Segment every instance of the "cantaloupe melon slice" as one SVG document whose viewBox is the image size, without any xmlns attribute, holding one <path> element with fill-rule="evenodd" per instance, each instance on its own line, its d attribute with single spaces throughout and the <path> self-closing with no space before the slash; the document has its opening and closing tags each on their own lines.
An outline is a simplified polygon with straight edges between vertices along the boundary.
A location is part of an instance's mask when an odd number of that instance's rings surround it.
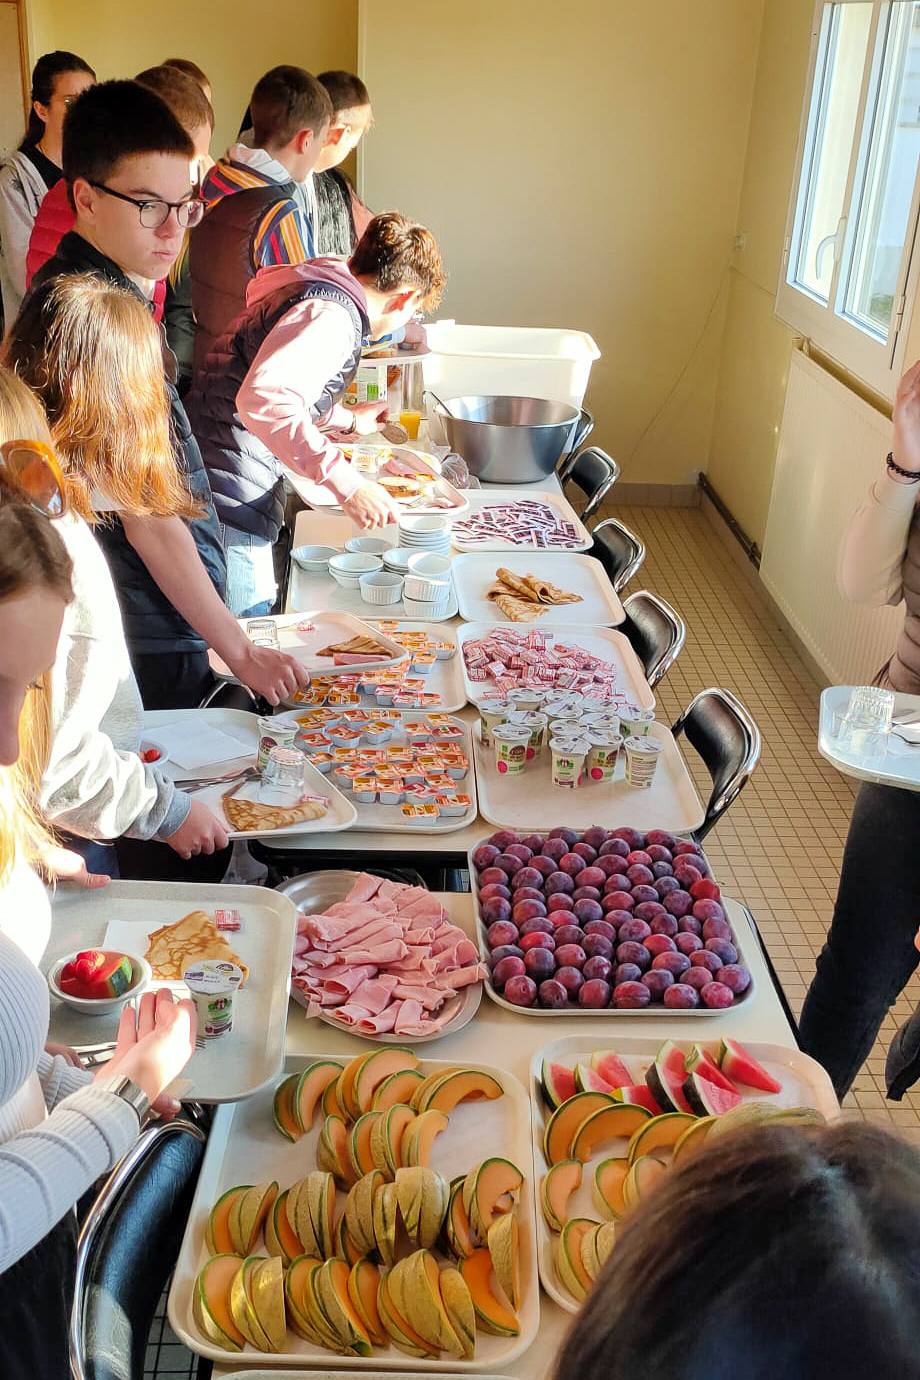
<svg viewBox="0 0 920 1380">
<path fill-rule="evenodd" d="M 695 1119 L 693 1123 L 684 1130 L 674 1145 L 672 1155 L 672 1162 L 682 1161 L 698 1151 L 703 1146 L 710 1131 L 717 1119 L 714 1115 Z"/>
<path fill-rule="evenodd" d="M 599 1262 L 602 1269 L 613 1250 L 615 1242 L 616 1223 L 612 1220 L 601 1225 L 597 1232 L 596 1245 Z"/>
<path fill-rule="evenodd" d="M 319 1262 L 308 1271 L 305 1278 L 304 1296 L 304 1304 L 315 1327 L 325 1339 L 324 1344 L 328 1349 L 347 1355 L 353 1354 L 350 1348 L 333 1326 L 323 1307 L 317 1289 L 317 1280 L 323 1262 Z"/>
<path fill-rule="evenodd" d="M 464 1071 L 460 1066 L 448 1066 L 425 1076 L 421 1082 L 414 1088 L 409 1104 L 417 1111 L 426 1109 L 421 1105 L 423 1101 L 441 1081 L 453 1074 Z"/>
<path fill-rule="evenodd" d="M 492 1260 L 488 1250 L 484 1248 L 479 1248 L 459 1262 L 459 1270 L 469 1291 L 479 1327 L 486 1331 L 505 1336 L 518 1336 L 520 1329 L 517 1317 L 498 1297 L 493 1288 L 493 1269 Z"/>
<path fill-rule="evenodd" d="M 269 1342 L 269 1350 L 276 1353 L 283 1350 L 286 1342 L 286 1322 L 284 1298 L 284 1266 L 280 1257 L 273 1257 L 256 1263 L 255 1267 L 245 1276 L 248 1294 L 259 1323 Z"/>
<path fill-rule="evenodd" d="M 320 1101 L 320 1108 L 324 1118 L 333 1115 L 340 1117 L 344 1121 L 346 1119 L 344 1110 L 338 1099 L 338 1091 L 340 1084 L 341 1073 L 338 1078 L 329 1083 L 323 1092 Z"/>
<path fill-rule="evenodd" d="M 463 1187 L 464 1181 L 462 1177 L 455 1180 L 451 1186 L 449 1204 L 445 1222 L 445 1227 L 448 1243 L 455 1257 L 459 1259 L 469 1256 L 477 1248 L 478 1240 L 472 1228 L 463 1201 Z"/>
<path fill-rule="evenodd" d="M 345 1262 L 336 1257 L 325 1262 L 313 1277 L 316 1294 L 327 1318 L 346 1346 L 358 1356 L 369 1356 L 372 1352 L 371 1340 L 349 1297 L 348 1284 L 350 1269 Z"/>
<path fill-rule="evenodd" d="M 237 1200 L 246 1194 L 253 1185 L 242 1185 L 230 1189 L 221 1195 L 211 1210 L 205 1232 L 206 1247 L 212 1255 L 236 1253 L 234 1243 L 230 1234 L 228 1222 L 230 1212 Z"/>
<path fill-rule="evenodd" d="M 284 1079 L 275 1090 L 272 1109 L 273 1121 L 277 1130 L 289 1140 L 296 1141 L 303 1133 L 294 1117 L 293 1108 L 293 1098 L 300 1075 L 295 1073 Z"/>
<path fill-rule="evenodd" d="M 354 1086 L 356 1078 L 362 1067 L 377 1051 L 355 1056 L 345 1067 L 339 1080 L 336 1092 L 337 1098 L 347 1119 L 354 1120 L 360 1115 L 360 1109 L 354 1099 Z"/>
<path fill-rule="evenodd" d="M 302 1255 L 291 1261 L 285 1274 L 284 1287 L 285 1303 L 290 1324 L 295 1331 L 306 1340 L 319 1347 L 325 1347 L 327 1343 L 318 1325 L 318 1321 L 305 1299 L 305 1287 L 308 1276 L 323 1263 L 318 1258 Z"/>
<path fill-rule="evenodd" d="M 290 1224 L 286 1209 L 289 1190 L 284 1190 L 276 1199 L 266 1220 L 264 1230 L 266 1249 L 273 1255 L 281 1256 L 286 1265 L 302 1254 L 303 1246 Z"/>
<path fill-rule="evenodd" d="M 557 1273 L 562 1284 L 575 1299 L 580 1302 L 587 1296 L 593 1282 L 582 1261 L 581 1248 L 583 1237 L 600 1224 L 589 1219 L 573 1218 L 566 1223 L 556 1243 L 556 1263 Z"/>
<path fill-rule="evenodd" d="M 425 1358 L 434 1354 L 402 1315 L 396 1309 L 391 1299 L 388 1284 L 388 1271 L 383 1271 L 381 1275 L 378 1293 L 378 1310 L 381 1321 L 392 1342 L 398 1349 L 411 1356 Z"/>
<path fill-rule="evenodd" d="M 476 1100 L 494 1100 L 504 1093 L 501 1084 L 491 1075 L 481 1070 L 462 1069 L 445 1076 L 419 1098 L 417 1111 L 435 1110 L 449 1114 L 462 1102 Z"/>
<path fill-rule="evenodd" d="M 521 1171 L 510 1161 L 497 1157 L 492 1157 L 470 1171 L 465 1178 L 463 1188 L 463 1202 L 470 1224 L 481 1240 L 485 1240 L 489 1228 L 495 1216 L 495 1204 L 503 1194 L 516 1192 L 524 1181 Z"/>
<path fill-rule="evenodd" d="M 196 1280 L 193 1296 L 193 1315 L 202 1335 L 216 1345 L 229 1351 L 240 1351 L 246 1346 L 247 1339 L 237 1326 L 230 1311 L 230 1293 L 233 1282 L 243 1263 L 242 1257 L 227 1253 L 211 1257 L 202 1268 Z"/>
<path fill-rule="evenodd" d="M 372 1109 L 374 1093 L 381 1083 L 391 1076 L 403 1072 L 417 1070 L 419 1061 L 417 1056 L 410 1050 L 396 1047 L 388 1047 L 375 1051 L 361 1066 L 355 1077 L 351 1097 L 359 1112 L 366 1112 Z"/>
<path fill-rule="evenodd" d="M 514 1312 L 520 1307 L 520 1250 L 517 1214 L 513 1211 L 495 1218 L 488 1230 L 487 1247 L 491 1256 L 496 1277 Z"/>
<path fill-rule="evenodd" d="M 346 1220 L 344 1214 L 340 1217 L 335 1230 L 335 1255 L 346 1262 L 351 1267 L 363 1257 L 364 1251 L 353 1239 L 348 1231 Z"/>
<path fill-rule="evenodd" d="M 572 1157 L 571 1145 L 579 1127 L 593 1112 L 616 1105 L 608 1094 L 596 1092 L 584 1092 L 571 1097 L 554 1110 L 547 1123 L 544 1134 L 544 1156 L 549 1166 Z"/>
<path fill-rule="evenodd" d="M 396 1243 L 398 1214 L 399 1210 L 396 1183 L 385 1183 L 375 1191 L 373 1202 L 373 1222 L 376 1247 L 383 1265 L 392 1266 L 396 1258 Z"/>
<path fill-rule="evenodd" d="M 254 1186 L 246 1193 L 239 1204 L 239 1244 L 244 1255 L 252 1255 L 265 1221 L 278 1195 L 278 1183 L 274 1182 Z M 227 1221 L 232 1233 L 235 1215 L 232 1209 Z"/>
<path fill-rule="evenodd" d="M 623 1197 L 627 1210 L 632 1210 L 638 1206 L 639 1202 L 651 1194 L 659 1180 L 668 1173 L 668 1167 L 654 1156 L 641 1156 L 632 1163 L 623 1183 Z"/>
<path fill-rule="evenodd" d="M 653 1154 L 657 1150 L 671 1148 L 686 1130 L 696 1123 L 698 1118 L 686 1113 L 672 1112 L 653 1117 L 637 1128 L 631 1137 L 627 1151 L 627 1158 L 631 1164 L 640 1156 Z"/>
<path fill-rule="evenodd" d="M 302 1132 L 307 1133 L 312 1127 L 316 1107 L 327 1087 L 335 1082 L 341 1073 L 341 1065 L 332 1060 L 319 1060 L 309 1065 L 301 1073 L 292 1098 L 292 1108 L 294 1119 Z"/>
<path fill-rule="evenodd" d="M 378 1267 L 365 1256 L 360 1259 L 352 1266 L 348 1280 L 349 1297 L 371 1340 L 374 1344 L 382 1347 L 387 1345 L 388 1335 L 382 1325 L 378 1311 L 378 1300 L 380 1273 Z"/>
<path fill-rule="evenodd" d="M 592 1158 L 598 1146 L 607 1141 L 630 1136 L 650 1118 L 650 1113 L 643 1107 L 614 1103 L 613 1105 L 596 1111 L 580 1124 L 572 1141 L 571 1156 L 585 1162 Z"/>
<path fill-rule="evenodd" d="M 334 1249 L 334 1227 L 336 1198 L 334 1182 L 331 1174 L 317 1170 L 307 1174 L 302 1192 L 305 1196 L 313 1233 L 318 1249 L 317 1253 L 324 1258 L 331 1257 Z M 302 1206 L 298 1200 L 297 1211 L 299 1220 Z"/>
<path fill-rule="evenodd" d="M 553 1164 L 541 1181 L 540 1194 L 541 1207 L 547 1224 L 552 1231 L 559 1232 L 567 1219 L 569 1199 L 582 1182 L 582 1165 L 579 1160 L 569 1159 Z"/>
<path fill-rule="evenodd" d="M 386 1181 L 382 1170 L 374 1169 L 368 1174 L 362 1177 L 350 1190 L 346 1198 L 343 1217 L 350 1237 L 357 1246 L 363 1248 L 362 1254 L 368 1254 L 378 1248 L 374 1229 L 373 1208 L 374 1198 L 378 1190 Z"/>
<path fill-rule="evenodd" d="M 440 1272 L 436 1257 L 428 1250 L 420 1250 L 412 1255 L 408 1260 L 406 1301 L 408 1321 L 423 1338 L 435 1350 L 445 1350 L 460 1360 L 463 1355 L 464 1347 L 453 1326 L 442 1301 L 440 1289 Z"/>
<path fill-rule="evenodd" d="M 373 1127 L 384 1115 L 378 1111 L 371 1111 L 360 1115 L 349 1133 L 348 1144 L 349 1163 L 356 1179 L 372 1171 L 376 1166 L 371 1152 L 370 1141 Z"/>
<path fill-rule="evenodd" d="M 623 1196 L 623 1185 L 630 1168 L 629 1161 L 624 1157 L 607 1158 L 600 1162 L 595 1169 L 592 1191 L 594 1203 L 598 1210 L 604 1216 L 622 1217 L 626 1211 L 626 1206 Z"/>
<path fill-rule="evenodd" d="M 429 1167 L 432 1148 L 435 1138 L 448 1127 L 449 1119 L 445 1113 L 432 1108 L 418 1114 L 406 1127 L 401 1140 L 399 1152 L 402 1165 L 408 1166 L 418 1166 Z"/>
<path fill-rule="evenodd" d="M 385 1111 L 396 1105 L 408 1105 L 412 1096 L 425 1077 L 418 1069 L 407 1069 L 400 1072 L 392 1074 L 377 1086 L 372 1097 L 371 1109 Z"/>
<path fill-rule="evenodd" d="M 349 1131 L 345 1121 L 337 1115 L 326 1116 L 318 1138 L 316 1152 L 317 1168 L 332 1173 L 337 1182 L 344 1187 L 350 1187 L 355 1181 L 356 1177 L 352 1168 L 348 1149 Z"/>
<path fill-rule="evenodd" d="M 452 1327 L 459 1340 L 462 1350 L 461 1359 L 470 1360 L 474 1357 L 476 1334 L 476 1316 L 469 1290 L 459 1270 L 451 1266 L 441 1268 L 439 1282 L 442 1301 Z"/>
<path fill-rule="evenodd" d="M 393 1179 L 397 1170 L 402 1164 L 402 1145 L 406 1129 L 417 1118 L 417 1113 L 409 1106 L 397 1105 L 384 1110 L 377 1109 L 369 1114 L 377 1118 L 370 1127 L 369 1150 L 374 1166 L 383 1171 L 387 1178 Z"/>
</svg>

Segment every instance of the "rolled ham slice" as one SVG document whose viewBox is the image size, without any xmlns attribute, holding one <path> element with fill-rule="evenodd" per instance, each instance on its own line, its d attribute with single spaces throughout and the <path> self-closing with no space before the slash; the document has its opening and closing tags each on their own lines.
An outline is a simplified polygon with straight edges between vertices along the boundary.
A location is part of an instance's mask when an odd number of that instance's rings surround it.
<svg viewBox="0 0 920 1380">
<path fill-rule="evenodd" d="M 356 1023 L 357 1033 L 372 1034 L 388 1033 L 394 1029 L 399 1012 L 400 1004 L 391 1002 L 386 1009 L 374 1017 L 367 1014 Z"/>
<path fill-rule="evenodd" d="M 408 952 L 408 948 L 399 938 L 370 945 L 366 947 L 349 948 L 338 951 L 338 957 L 348 963 L 369 964 L 380 966 L 405 957 Z"/>
<path fill-rule="evenodd" d="M 356 880 L 346 898 L 347 902 L 367 902 L 378 893 L 383 879 L 362 872 Z"/>
</svg>

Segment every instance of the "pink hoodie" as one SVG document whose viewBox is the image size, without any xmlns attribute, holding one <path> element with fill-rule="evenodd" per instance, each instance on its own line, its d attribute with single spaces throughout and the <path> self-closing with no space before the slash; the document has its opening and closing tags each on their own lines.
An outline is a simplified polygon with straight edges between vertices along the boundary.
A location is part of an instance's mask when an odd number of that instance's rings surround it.
<svg viewBox="0 0 920 1380">
<path fill-rule="evenodd" d="M 273 327 L 259 350 L 237 395 L 237 407 L 244 426 L 264 443 L 282 464 L 311 483 L 297 486 L 303 496 L 320 504 L 329 504 L 330 492 L 338 503 L 350 497 L 363 481 L 339 448 L 323 432 L 349 427 L 350 412 L 338 403 L 319 427 L 309 413 L 325 386 L 352 356 L 355 334 L 349 313 L 338 303 L 308 300 L 294 305 Z M 247 306 L 251 306 L 284 286 L 320 281 L 346 287 L 366 311 L 364 293 L 342 258 L 317 258 L 300 265 L 280 265 L 261 269 L 247 286 Z"/>
</svg>

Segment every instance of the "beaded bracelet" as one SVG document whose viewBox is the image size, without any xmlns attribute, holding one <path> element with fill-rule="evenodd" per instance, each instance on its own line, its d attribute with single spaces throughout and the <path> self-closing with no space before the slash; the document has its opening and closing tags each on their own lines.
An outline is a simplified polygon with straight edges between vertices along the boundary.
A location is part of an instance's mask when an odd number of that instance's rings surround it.
<svg viewBox="0 0 920 1380">
<path fill-rule="evenodd" d="M 910 471 L 901 467 L 894 461 L 892 452 L 889 452 L 886 461 L 887 468 L 894 473 L 906 479 L 914 481 L 920 480 L 920 471 Z"/>
</svg>

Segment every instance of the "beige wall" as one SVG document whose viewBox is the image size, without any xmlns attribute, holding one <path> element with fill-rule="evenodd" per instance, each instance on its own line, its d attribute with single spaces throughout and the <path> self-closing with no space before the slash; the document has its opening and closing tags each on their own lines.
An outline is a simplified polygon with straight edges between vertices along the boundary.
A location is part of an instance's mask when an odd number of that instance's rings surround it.
<svg viewBox="0 0 920 1380">
<path fill-rule="evenodd" d="M 430 224 L 441 240 L 451 279 L 444 313 L 478 324 L 549 325 L 588 330 L 604 352 L 594 370 L 588 401 L 598 420 L 596 439 L 624 463 L 624 478 L 636 482 L 690 483 L 707 462 L 730 253 L 736 226 L 763 0 L 661 0 L 654 6 L 604 0 L 400 0 L 397 7 L 361 0 L 361 65 L 374 101 L 378 126 L 367 141 L 363 171 L 365 196 L 376 209 L 398 207 Z M 662 415 L 628 459 L 692 356 L 692 362 Z"/>
<path fill-rule="evenodd" d="M 249 0 L 158 0 L 155 5 L 108 0 L 29 0 L 32 60 L 49 49 L 62 48 L 77 52 L 89 62 L 102 78 L 129 76 L 170 56 L 185 56 L 197 62 L 209 74 L 213 87 L 216 124 L 212 153 L 220 153 L 234 137 L 254 83 L 265 70 L 279 63 L 299 64 L 314 72 L 332 68 L 356 69 L 357 0 L 276 0 L 261 10 Z"/>
</svg>

